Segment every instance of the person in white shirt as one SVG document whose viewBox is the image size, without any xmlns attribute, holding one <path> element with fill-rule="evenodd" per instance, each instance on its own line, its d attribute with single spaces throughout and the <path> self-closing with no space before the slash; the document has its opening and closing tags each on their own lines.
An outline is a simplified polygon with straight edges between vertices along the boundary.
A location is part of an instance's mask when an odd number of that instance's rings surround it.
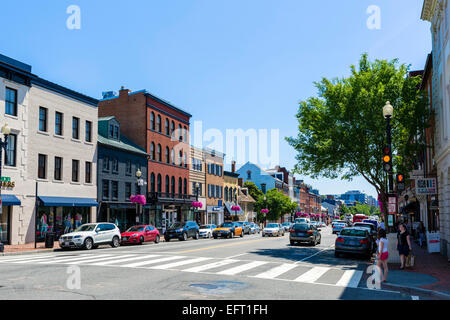
<svg viewBox="0 0 450 320">
<path fill-rule="evenodd" d="M 382 278 L 381 282 L 387 282 L 388 268 L 387 262 L 389 254 L 388 253 L 388 240 L 386 236 L 386 232 L 384 229 L 380 228 L 378 232 L 378 238 L 377 243 L 378 247 L 377 254 L 377 265 L 380 269 L 381 271 L 381 266 L 383 266 L 384 272 L 382 272 Z"/>
</svg>

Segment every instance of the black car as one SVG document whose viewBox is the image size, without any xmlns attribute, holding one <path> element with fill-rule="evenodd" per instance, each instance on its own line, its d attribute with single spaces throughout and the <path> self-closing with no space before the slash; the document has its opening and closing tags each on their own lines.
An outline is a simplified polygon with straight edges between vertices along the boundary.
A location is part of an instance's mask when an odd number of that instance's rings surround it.
<svg viewBox="0 0 450 320">
<path fill-rule="evenodd" d="M 307 223 L 295 223 L 289 231 L 290 233 L 290 245 L 294 245 L 299 242 L 307 242 L 314 246 L 321 243 L 321 235 L 320 233 L 321 229 L 316 228 L 313 224 Z"/>
<path fill-rule="evenodd" d="M 173 223 L 166 231 L 164 237 L 165 237 L 165 241 L 169 242 L 171 238 L 177 238 L 180 240 L 184 241 L 191 237 L 196 240 L 200 239 L 199 238 L 199 227 L 197 223 L 193 221 L 187 221 L 183 223 L 179 222 Z"/>
<path fill-rule="evenodd" d="M 374 252 L 376 249 L 377 231 L 376 227 L 374 224 L 370 223 L 357 222 L 353 224 L 353 227 L 363 228 L 367 228 L 369 232 L 370 236 L 371 235 L 373 239 Z"/>
<path fill-rule="evenodd" d="M 374 241 L 367 228 L 352 227 L 348 227 L 343 229 L 340 233 L 335 242 L 335 256 L 338 257 L 342 253 L 350 253 L 362 255 L 369 259 L 372 257 L 373 249 L 373 241 Z"/>
</svg>

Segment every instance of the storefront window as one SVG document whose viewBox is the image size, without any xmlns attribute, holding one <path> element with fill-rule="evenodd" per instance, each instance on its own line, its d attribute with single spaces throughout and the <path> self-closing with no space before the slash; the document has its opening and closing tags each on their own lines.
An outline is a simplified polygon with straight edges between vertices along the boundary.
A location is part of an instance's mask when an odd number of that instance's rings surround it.
<svg viewBox="0 0 450 320">
<path fill-rule="evenodd" d="M 8 206 L 3 206 L 2 208 L 2 212 L 0 215 L 0 242 L 5 243 L 9 243 L 9 211 L 10 207 Z"/>
<path fill-rule="evenodd" d="M 44 241 L 46 233 L 50 232 L 54 232 L 57 239 L 63 234 L 70 233 L 83 224 L 89 222 L 89 208 L 85 207 L 38 207 L 38 217 L 36 235 L 38 241 Z"/>
</svg>

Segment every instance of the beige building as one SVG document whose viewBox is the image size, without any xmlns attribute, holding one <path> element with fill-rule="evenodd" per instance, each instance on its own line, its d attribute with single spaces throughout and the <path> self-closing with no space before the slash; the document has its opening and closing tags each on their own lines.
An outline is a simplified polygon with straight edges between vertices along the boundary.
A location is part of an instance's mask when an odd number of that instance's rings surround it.
<svg viewBox="0 0 450 320">
<path fill-rule="evenodd" d="M 206 223 L 206 211 L 207 207 L 206 196 L 207 189 L 206 180 L 206 171 L 207 167 L 204 158 L 203 150 L 191 146 L 190 151 L 190 155 L 189 180 L 190 181 L 189 192 L 190 195 L 198 196 L 198 201 L 202 203 L 202 208 L 198 208 L 200 223 Z"/>
<path fill-rule="evenodd" d="M 224 222 L 223 192 L 224 187 L 224 154 L 211 149 L 205 148 L 203 152 L 205 164 L 206 176 L 206 188 L 205 190 L 206 194 L 207 211 L 205 223 L 210 223 L 218 225 Z"/>
<path fill-rule="evenodd" d="M 3 169 L 2 176 L 10 178 L 15 184 L 14 188 L 2 188 L 2 198 L 8 197 L 12 205 L 4 206 L 2 211 L 7 213 L 6 223 L 2 222 L 2 230 L 7 230 L 3 237 L 5 243 L 18 244 L 44 240 L 46 234 L 53 232 L 58 236 L 74 229 L 83 223 L 96 221 L 97 167 L 97 100 L 86 96 L 38 77 L 31 73 L 31 66 L 0 55 L 0 68 L 8 71 L 6 78 L 1 78 L 0 89 L 1 124 L 7 123 L 12 128 L 8 152 L 9 158 Z M 18 75 L 22 77 L 23 82 L 17 80 Z"/>
</svg>

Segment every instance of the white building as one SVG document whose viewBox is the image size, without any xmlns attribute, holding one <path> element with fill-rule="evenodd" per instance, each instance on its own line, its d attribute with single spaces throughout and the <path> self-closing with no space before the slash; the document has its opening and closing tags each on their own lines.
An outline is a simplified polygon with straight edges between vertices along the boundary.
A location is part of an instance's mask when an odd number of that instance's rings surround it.
<svg viewBox="0 0 450 320">
<path fill-rule="evenodd" d="M 446 256 L 450 257 L 450 139 L 450 53 L 449 30 L 449 19 L 450 21 L 449 9 L 447 0 L 424 0 L 421 19 L 431 22 L 432 45 L 433 57 L 433 90 L 432 94 L 433 108 L 436 112 L 435 117 L 435 160 L 437 169 L 439 208 L 439 224 L 441 248 L 441 253 Z"/>
<path fill-rule="evenodd" d="M 86 96 L 43 79 L 31 73 L 31 66 L 0 55 L 0 123 L 2 127 L 6 122 L 11 129 L 11 134 L 8 139 L 8 159 L 2 158 L 3 169 L 2 176 L 15 183 L 2 188 L 3 211 L 1 215 L 2 243 L 19 244 L 43 240 L 46 232 L 56 232 L 56 236 L 75 228 L 82 223 L 96 221 L 97 191 L 96 171 L 97 155 L 97 100 Z"/>
</svg>

